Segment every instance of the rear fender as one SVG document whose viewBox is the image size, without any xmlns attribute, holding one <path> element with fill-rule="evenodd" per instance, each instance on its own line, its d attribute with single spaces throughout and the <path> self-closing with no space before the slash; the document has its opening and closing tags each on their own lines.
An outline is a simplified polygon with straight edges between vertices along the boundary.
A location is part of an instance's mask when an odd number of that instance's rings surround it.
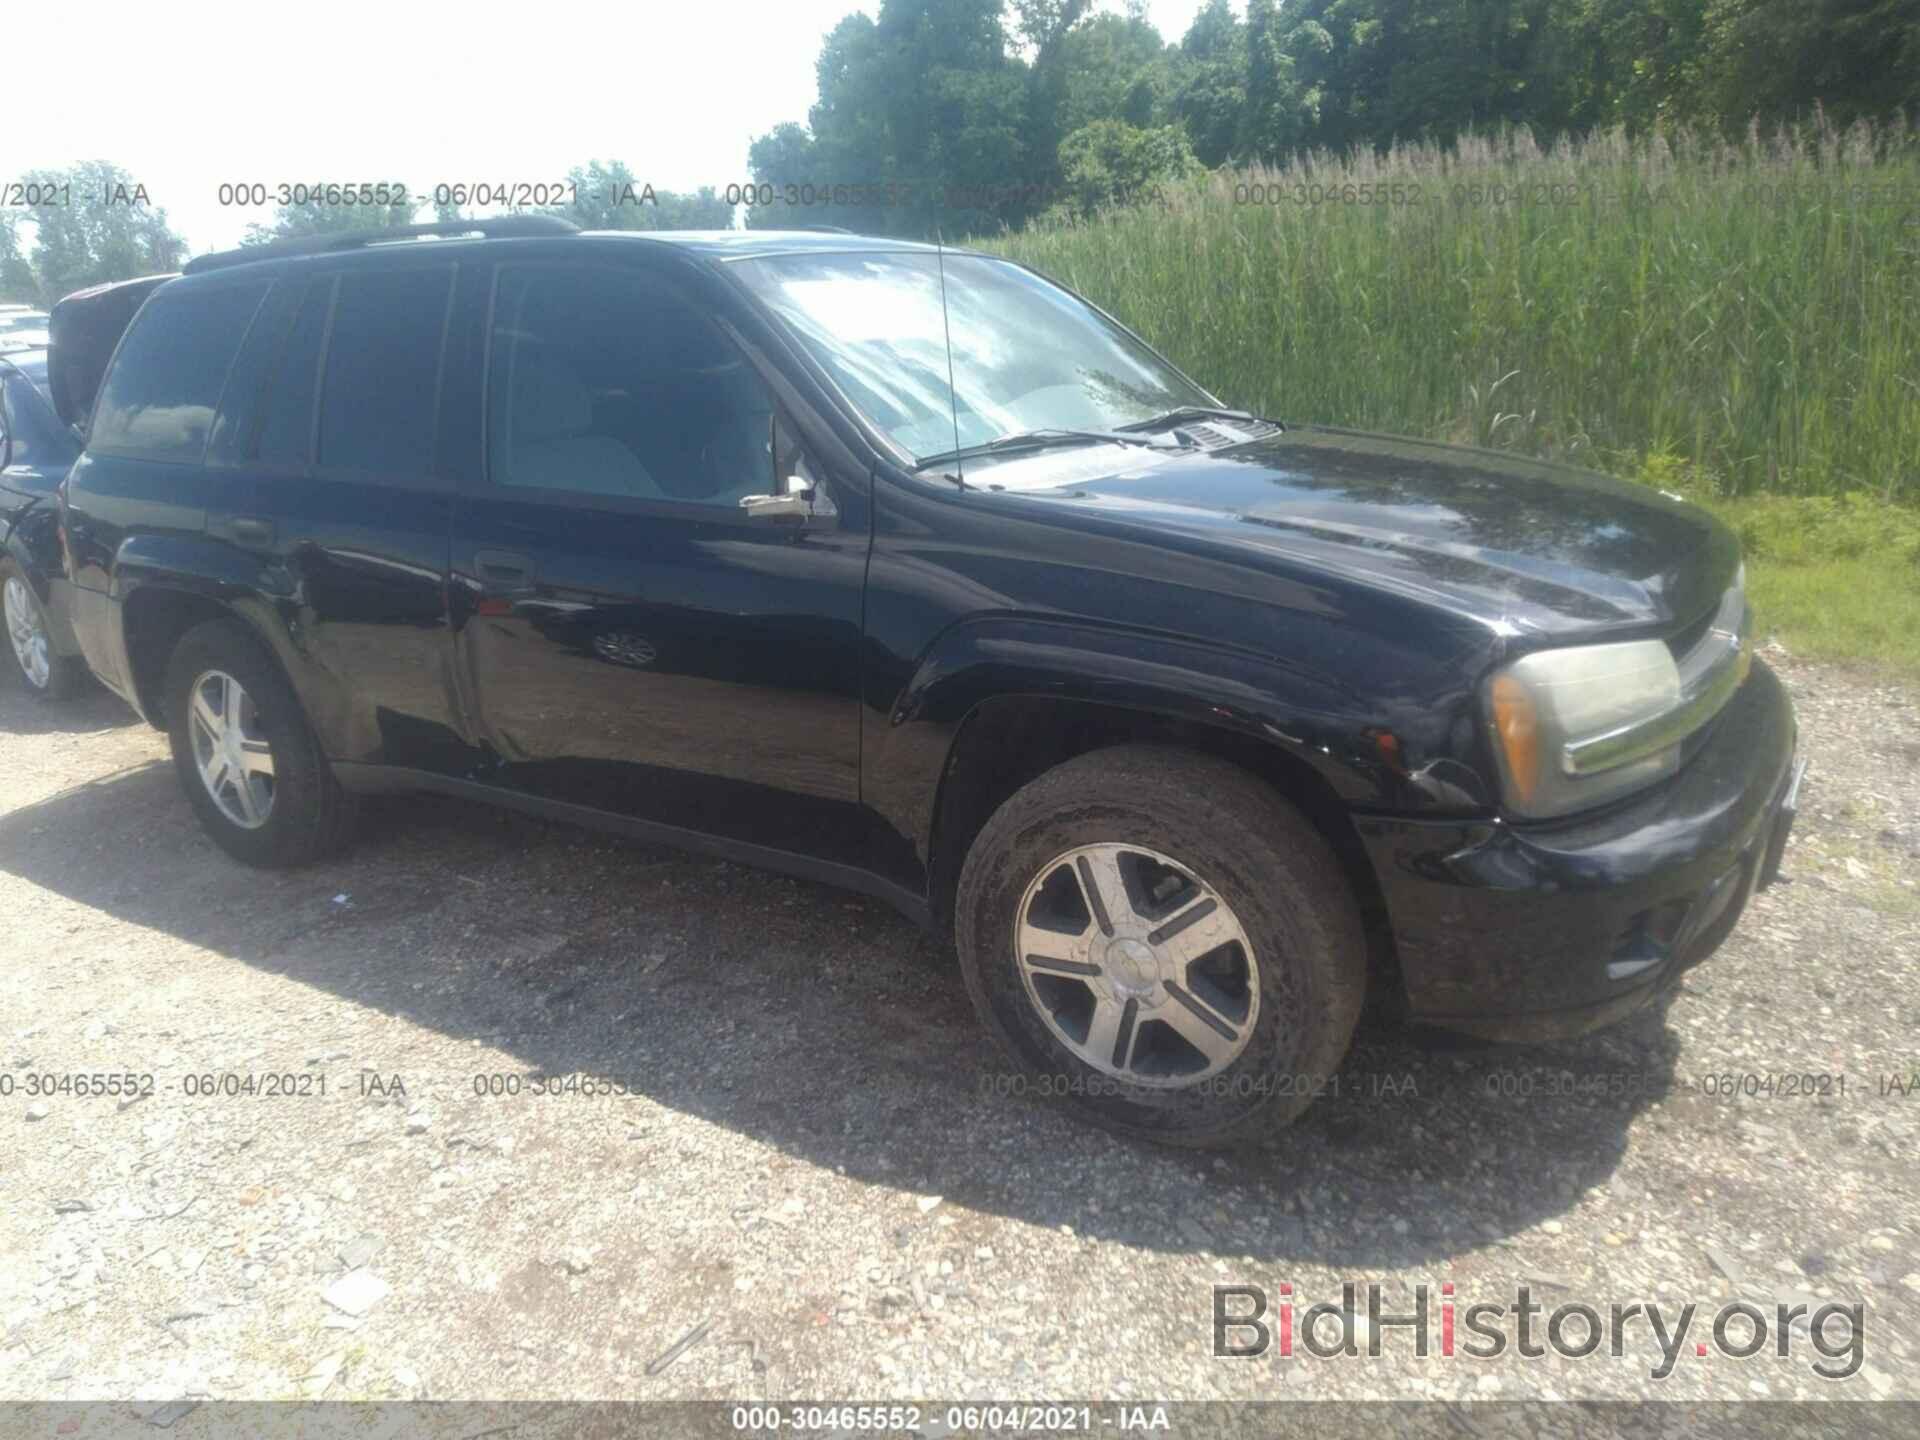
<svg viewBox="0 0 1920 1440">
<path fill-rule="evenodd" d="M 268 558 L 204 536 L 145 534 L 128 538 L 114 555 L 110 608 L 122 626 L 136 706 L 151 723 L 160 724 L 164 656 L 138 654 L 141 609 L 152 603 L 179 603 L 181 596 L 201 601 L 209 616 L 218 611 L 245 622 L 279 661 L 311 717 L 318 721 L 317 707 L 327 707 L 329 694 L 338 688 L 304 653 L 287 619 L 296 613 L 291 575 Z"/>
</svg>

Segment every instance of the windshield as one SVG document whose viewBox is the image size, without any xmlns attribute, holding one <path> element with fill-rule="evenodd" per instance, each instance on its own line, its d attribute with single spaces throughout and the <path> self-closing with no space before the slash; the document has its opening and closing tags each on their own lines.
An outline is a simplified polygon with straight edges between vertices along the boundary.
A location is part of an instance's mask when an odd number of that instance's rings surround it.
<svg viewBox="0 0 1920 1440">
<path fill-rule="evenodd" d="M 871 423 L 920 462 L 1012 433 L 1049 429 L 1112 430 L 1184 406 L 1217 403 L 1136 339 L 1066 291 L 1011 263 L 985 257 L 948 254 L 944 259 L 944 317 L 940 258 L 917 252 L 783 256 L 739 262 L 734 269 L 785 322 Z"/>
</svg>

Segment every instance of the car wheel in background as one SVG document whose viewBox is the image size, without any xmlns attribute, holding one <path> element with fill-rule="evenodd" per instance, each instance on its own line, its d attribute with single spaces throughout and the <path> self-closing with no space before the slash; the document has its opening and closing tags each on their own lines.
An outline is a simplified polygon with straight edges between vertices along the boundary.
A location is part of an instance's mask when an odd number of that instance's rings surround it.
<svg viewBox="0 0 1920 1440">
<path fill-rule="evenodd" d="M 1346 1053 L 1364 996 L 1366 948 L 1359 912 L 1337 860 L 1313 826 L 1260 779 L 1224 761 L 1175 749 L 1128 746 L 1089 753 L 1049 771 L 1013 795 L 986 824 L 965 859 L 956 904 L 956 938 L 966 983 L 977 1010 L 1017 1064 L 1007 1089 L 1051 1096 L 1109 1128 L 1167 1143 L 1208 1147 L 1252 1140 L 1294 1118 L 1324 1089 Z"/>
<path fill-rule="evenodd" d="M 262 867 L 289 867 L 313 861 L 337 849 L 350 834 L 354 810 L 352 797 L 340 787 L 283 672 L 253 633 L 239 621 L 217 620 L 200 625 L 183 636 L 169 661 L 165 682 L 165 714 L 175 765 L 183 788 L 208 834 L 235 859 Z"/>
<path fill-rule="evenodd" d="M 83 663 L 75 658 L 60 656 L 54 652 L 44 611 L 28 579 L 15 559 L 0 560 L 0 628 L 4 628 L 9 652 L 29 694 L 38 699 L 52 701 L 68 699 L 78 692 L 87 677 Z"/>
</svg>

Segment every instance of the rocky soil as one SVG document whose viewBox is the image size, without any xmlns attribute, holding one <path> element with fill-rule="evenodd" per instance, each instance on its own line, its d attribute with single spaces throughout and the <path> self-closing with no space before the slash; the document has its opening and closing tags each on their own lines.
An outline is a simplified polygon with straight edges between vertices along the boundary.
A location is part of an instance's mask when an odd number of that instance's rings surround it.
<svg viewBox="0 0 1920 1440">
<path fill-rule="evenodd" d="M 1912 688 L 1773 656 L 1795 693 L 1812 765 L 1787 875 L 1668 1008 L 1586 1041 L 1539 1050 L 1471 1048 L 1369 1026 L 1341 1089 L 1265 1148 L 1216 1158 L 1131 1146 L 992 1089 L 1000 1069 L 942 949 L 875 901 L 454 802 L 404 797 L 372 807 L 353 851 L 314 870 L 262 875 L 230 863 L 198 831 L 157 738 L 104 693 L 53 711 L 0 687 L 0 1399 L 95 1399 L 150 1407 L 217 1398 L 1367 1398 L 1915 1399 L 1920 1376 L 1920 697 Z M 1669 1376 L 1644 1325 L 1619 1358 L 1420 1358 L 1406 1329 L 1384 1333 L 1380 1358 L 1214 1358 L 1214 1286 L 1290 1284 L 1301 1308 L 1374 1280 L 1401 1314 L 1420 1283 L 1467 1303 L 1645 1303 L 1700 1309 Z M 1829 1381 L 1803 1327 L 1786 1357 L 1695 1354 L 1720 1306 L 1863 1305 L 1857 1373 Z M 153 1076 L 151 1094 L 46 1093 L 34 1076 Z M 1811 1088 L 1746 1092 L 1745 1076 L 1833 1076 Z"/>
</svg>

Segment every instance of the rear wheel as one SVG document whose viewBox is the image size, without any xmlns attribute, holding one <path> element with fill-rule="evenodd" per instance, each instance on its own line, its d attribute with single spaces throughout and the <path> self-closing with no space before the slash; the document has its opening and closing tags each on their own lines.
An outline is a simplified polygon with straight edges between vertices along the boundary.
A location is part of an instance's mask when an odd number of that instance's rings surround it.
<svg viewBox="0 0 1920 1440">
<path fill-rule="evenodd" d="M 1259 779 L 1225 762 L 1178 750 L 1131 746 L 1095 752 L 1053 769 L 1011 797 L 982 829 L 963 866 L 956 909 L 956 939 L 975 1007 L 1018 1065 L 1009 1088 L 1054 1096 L 1097 1123 L 1164 1143 L 1213 1146 L 1250 1140 L 1294 1118 L 1322 1091 L 1347 1050 L 1364 995 L 1365 945 L 1358 910 L 1339 866 L 1319 833 Z"/>
<path fill-rule="evenodd" d="M 14 559 L 0 560 L 0 623 L 4 628 L 17 671 L 30 695 L 37 699 L 55 702 L 75 695 L 87 676 L 82 661 L 54 653 L 45 613 L 25 573 Z"/>
<path fill-rule="evenodd" d="M 304 864 L 339 848 L 351 831 L 352 798 L 338 785 L 286 678 L 251 630 L 235 620 L 202 623 L 181 639 L 169 662 L 165 687 L 167 721 L 177 775 L 205 830 L 224 850 L 243 862 L 267 868 Z"/>
</svg>

